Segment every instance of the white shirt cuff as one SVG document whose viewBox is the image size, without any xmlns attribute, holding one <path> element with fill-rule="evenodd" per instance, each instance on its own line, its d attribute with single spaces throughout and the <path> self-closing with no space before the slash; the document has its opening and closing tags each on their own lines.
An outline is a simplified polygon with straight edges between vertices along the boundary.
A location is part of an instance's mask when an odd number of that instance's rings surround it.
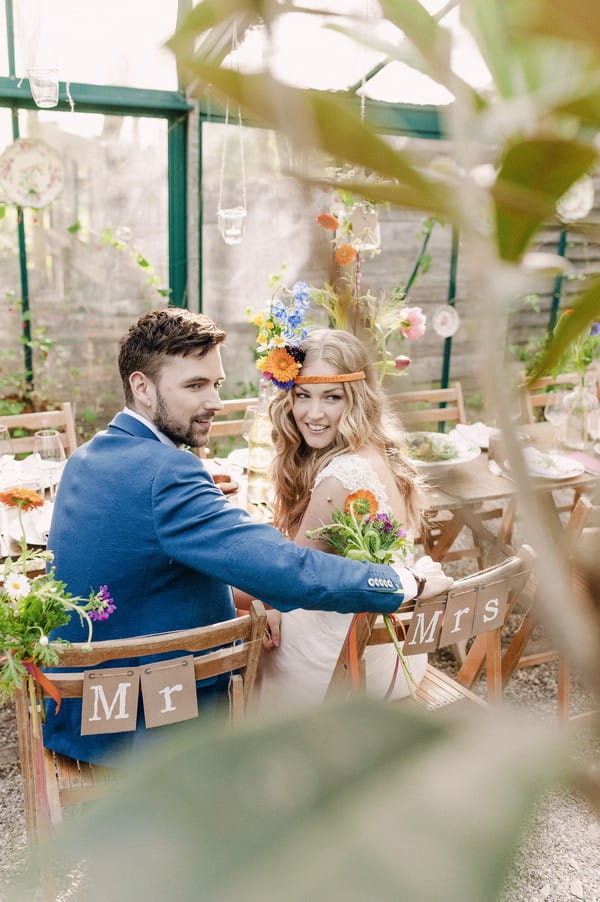
<svg viewBox="0 0 600 902">
<path fill-rule="evenodd" d="M 408 601 L 416 597 L 418 589 L 416 580 L 410 569 L 393 564 L 391 565 L 398 575 L 401 582 L 404 594 L 404 600 Z"/>
</svg>

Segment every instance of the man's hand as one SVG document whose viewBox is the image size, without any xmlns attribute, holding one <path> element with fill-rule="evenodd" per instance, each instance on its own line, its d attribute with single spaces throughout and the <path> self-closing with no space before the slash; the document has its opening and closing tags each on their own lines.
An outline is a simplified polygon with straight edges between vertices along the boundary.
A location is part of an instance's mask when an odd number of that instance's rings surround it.
<svg viewBox="0 0 600 902">
<path fill-rule="evenodd" d="M 448 591 L 454 582 L 454 579 L 444 574 L 440 563 L 432 560 L 430 556 L 426 555 L 418 559 L 411 567 L 412 571 L 418 576 L 426 579 L 425 586 L 420 596 L 422 598 L 430 598 Z"/>
<path fill-rule="evenodd" d="M 271 649 L 279 647 L 280 641 L 280 629 L 281 613 L 275 609 L 269 608 L 266 610 L 267 620 L 267 624 L 265 634 L 263 638 L 263 647 L 266 649 Z"/>
</svg>

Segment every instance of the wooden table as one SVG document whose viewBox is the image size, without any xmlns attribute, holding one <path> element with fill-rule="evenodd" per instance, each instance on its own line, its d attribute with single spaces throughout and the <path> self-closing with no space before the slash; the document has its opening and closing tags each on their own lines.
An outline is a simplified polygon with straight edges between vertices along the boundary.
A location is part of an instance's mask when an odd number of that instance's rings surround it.
<svg viewBox="0 0 600 902">
<path fill-rule="evenodd" d="M 482 452 L 479 457 L 469 462 L 451 467 L 430 483 L 425 492 L 426 513 L 431 517 L 440 511 L 446 510 L 452 512 L 452 518 L 438 522 L 440 533 L 430 553 L 433 559 L 442 560 L 465 527 L 471 529 L 476 537 L 488 539 L 493 546 L 506 553 L 510 553 L 510 531 L 507 517 L 513 515 L 518 501 L 518 486 L 509 475 L 496 475 L 490 472 L 487 452 Z M 576 495 L 584 489 L 592 489 L 600 483 L 597 476 L 586 472 L 568 479 L 552 479 L 532 477 L 530 483 L 555 529 L 560 530 L 560 503 L 555 497 L 555 492 L 573 489 Z M 528 437 L 525 443 L 541 451 L 552 448 L 553 426 L 545 422 L 526 425 L 522 430 Z M 489 528 L 485 509 L 491 501 L 506 504 L 506 513 L 496 533 Z M 559 449 L 564 456 L 569 456 L 569 449 Z"/>
</svg>

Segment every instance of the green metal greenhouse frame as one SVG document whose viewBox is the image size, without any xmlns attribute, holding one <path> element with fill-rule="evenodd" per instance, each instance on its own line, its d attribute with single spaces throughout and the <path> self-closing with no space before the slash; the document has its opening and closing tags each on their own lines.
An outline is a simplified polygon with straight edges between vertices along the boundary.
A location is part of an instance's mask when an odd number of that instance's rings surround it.
<svg viewBox="0 0 600 902">
<path fill-rule="evenodd" d="M 192 105 L 183 92 L 129 88 L 64 82 L 59 85 L 59 101 L 56 110 L 68 112 L 163 118 L 168 124 L 168 248 L 170 303 L 184 308 L 188 305 L 187 166 L 187 142 L 190 116 L 198 115 L 199 155 L 200 162 L 198 176 L 199 196 L 202 197 L 202 124 L 210 122 L 226 123 L 224 112 L 208 104 Z M 364 106 L 365 120 L 378 131 L 389 134 L 435 140 L 443 137 L 439 111 L 433 106 L 414 106 L 366 100 Z M 0 106 L 11 109 L 13 138 L 19 138 L 18 110 L 37 109 L 26 78 L 16 78 L 12 0 L 5 0 L 9 77 L 0 77 Z M 25 370 L 33 378 L 30 342 L 29 299 L 27 272 L 27 251 L 22 217 L 18 217 L 18 238 L 22 302 L 24 315 Z M 453 233 L 447 301 L 453 306 L 455 301 L 458 252 L 458 236 Z M 198 253 L 199 267 L 197 292 L 202 310 L 202 207 L 200 203 L 198 218 Z M 452 338 L 445 338 L 440 386 L 448 386 L 451 357 Z M 370 72 L 350 90 L 355 91 L 381 69 L 383 63 Z M 560 285 L 557 289 L 560 298 Z"/>
</svg>

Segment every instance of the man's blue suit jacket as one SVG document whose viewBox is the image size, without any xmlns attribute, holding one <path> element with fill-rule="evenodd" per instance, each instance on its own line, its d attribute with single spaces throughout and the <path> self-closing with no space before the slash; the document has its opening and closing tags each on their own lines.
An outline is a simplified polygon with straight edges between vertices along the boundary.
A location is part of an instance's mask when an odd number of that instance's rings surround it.
<svg viewBox="0 0 600 902">
<path fill-rule="evenodd" d="M 57 495 L 48 546 L 54 551 L 57 577 L 66 583 L 71 594 L 84 597 L 106 583 L 118 607 L 108 620 L 95 624 L 94 637 L 96 641 L 183 629 L 215 623 L 235 616 L 231 584 L 283 611 L 300 607 L 345 612 L 393 612 L 404 598 L 396 571 L 384 566 L 352 562 L 336 556 L 301 548 L 284 539 L 274 527 L 254 523 L 246 513 L 226 500 L 197 456 L 160 442 L 156 435 L 136 418 L 120 412 L 105 430 L 79 449 L 68 459 Z M 136 741 L 136 733 L 80 736 L 80 701 L 64 699 L 58 716 L 50 702 L 43 736 L 46 746 L 67 755 L 96 763 Z M 87 635 L 76 616 L 57 634 L 72 641 L 85 641 Z M 222 691 L 222 682 L 199 690 L 199 703 L 205 707 Z"/>
</svg>

